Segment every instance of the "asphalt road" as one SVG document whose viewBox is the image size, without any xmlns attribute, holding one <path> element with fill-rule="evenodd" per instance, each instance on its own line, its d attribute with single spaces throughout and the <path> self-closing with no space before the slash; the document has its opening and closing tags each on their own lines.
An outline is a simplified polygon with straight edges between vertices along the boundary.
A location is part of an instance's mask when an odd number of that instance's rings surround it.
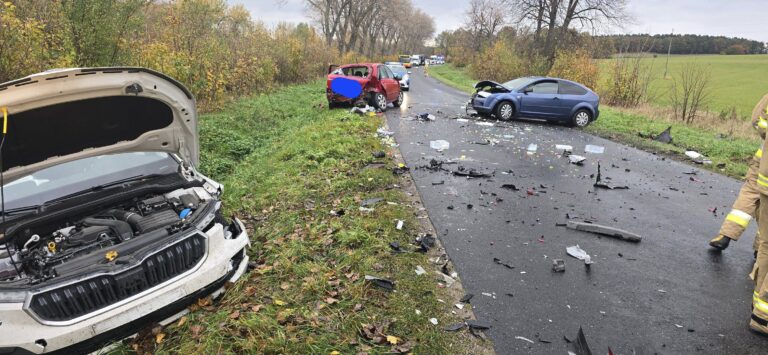
<svg viewBox="0 0 768 355">
<path fill-rule="evenodd" d="M 747 330 L 753 285 L 748 276 L 753 264 L 751 245 L 756 228 L 750 227 L 743 239 L 721 254 L 710 251 L 706 242 L 715 235 L 737 192 L 741 182 L 562 126 L 528 121 L 494 122 L 494 127 L 477 125 L 478 120 L 458 121 L 456 117 L 469 96 L 444 85 L 415 69 L 412 76 L 412 87 L 401 110 L 390 108 L 386 115 L 430 217 L 458 271 L 467 292 L 475 293 L 472 303 L 477 318 L 491 323 L 490 335 L 498 354 L 565 354 L 573 348 L 563 338 L 574 339 L 581 326 L 593 354 L 606 354 L 609 348 L 616 354 L 750 354 L 767 353 L 768 340 Z M 559 227 L 568 217 L 617 227 L 643 235 L 643 241 L 636 244 Z M 447 172 L 419 169 L 433 158 L 458 161 L 456 165 L 443 165 L 446 169 L 474 168 L 491 172 L 492 177 L 468 179 Z M 584 166 L 572 165 L 555 150 L 555 144 L 573 145 L 575 154 L 587 156 Z M 595 190 L 591 176 L 596 173 L 599 160 L 605 182 L 629 186 L 629 190 Z M 590 254 L 594 263 L 587 269 L 582 261 L 566 255 L 566 246 L 578 245 Z M 429 148 L 430 140 L 448 140 L 451 147 L 441 153 Z M 438 117 L 435 121 L 423 122 L 408 116 L 427 111 Z M 565 259 L 565 273 L 552 273 L 552 259 Z M 604 154 L 584 154 L 587 143 L 605 147 Z M 499 140 L 497 145 L 474 144 L 487 139 Z M 519 192 L 500 188 L 502 184 L 515 184 Z M 537 153 L 527 153 L 528 144 L 537 144 Z M 510 269 L 493 261 L 494 257 L 515 267 Z M 695 170 L 697 175 L 683 174 Z"/>
</svg>

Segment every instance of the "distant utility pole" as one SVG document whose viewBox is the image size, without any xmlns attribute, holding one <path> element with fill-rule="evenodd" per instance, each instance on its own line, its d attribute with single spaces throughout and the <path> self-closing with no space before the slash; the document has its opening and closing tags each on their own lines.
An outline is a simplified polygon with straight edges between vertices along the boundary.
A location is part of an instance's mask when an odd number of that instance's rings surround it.
<svg viewBox="0 0 768 355">
<path fill-rule="evenodd" d="M 672 37 L 673 37 L 674 29 L 672 29 L 672 31 L 670 34 L 670 36 L 668 48 L 668 53 L 665 67 L 664 78 L 666 79 L 668 71 L 668 66 L 671 53 Z"/>
</svg>

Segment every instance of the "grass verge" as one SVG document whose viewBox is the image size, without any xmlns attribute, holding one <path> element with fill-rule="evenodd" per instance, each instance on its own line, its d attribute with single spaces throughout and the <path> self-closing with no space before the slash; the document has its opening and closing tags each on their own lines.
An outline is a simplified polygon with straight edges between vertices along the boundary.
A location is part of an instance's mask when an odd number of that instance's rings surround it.
<svg viewBox="0 0 768 355">
<path fill-rule="evenodd" d="M 237 215 L 246 223 L 252 242 L 249 252 L 254 268 L 228 290 L 220 301 L 202 300 L 191 307 L 192 312 L 164 329 L 157 328 L 114 352 L 193 353 L 262 353 L 329 354 L 412 352 L 425 354 L 472 353 L 472 346 L 480 341 L 465 333 L 446 333 L 441 328 L 461 320 L 450 312 L 455 301 L 439 288 L 431 272 L 418 277 L 414 271 L 418 264 L 431 269 L 427 255 L 419 253 L 390 253 L 390 242 L 396 242 L 408 249 L 418 231 L 414 210 L 404 192 L 396 187 L 400 179 L 388 168 L 364 168 L 373 161 L 372 152 L 385 149 L 374 133 L 383 120 L 379 117 L 352 116 L 345 110 L 329 110 L 324 107 L 323 81 L 311 84 L 284 88 L 273 94 L 256 96 L 233 103 L 220 112 L 201 116 L 202 170 L 225 185 L 224 203 L 227 210 Z M 395 280 L 396 291 L 387 292 L 364 281 L 367 274 Z M 368 212 L 359 210 L 361 200 L 376 197 L 385 199 Z M 380 338 L 364 336 L 364 325 L 378 326 Z M 378 160 L 391 168 L 394 164 L 390 155 Z M 405 222 L 402 230 L 395 229 L 397 219 Z M 439 327 L 430 323 L 430 318 L 437 318 Z"/>
<path fill-rule="evenodd" d="M 707 169 L 722 173 L 729 176 L 740 178 L 746 173 L 749 161 L 761 143 L 756 134 L 754 139 L 727 137 L 723 138 L 711 130 L 686 125 L 653 118 L 612 107 L 601 106 L 601 113 L 599 119 L 587 127 L 586 131 L 593 134 L 649 151 L 668 155 L 684 160 L 688 159 L 683 155 L 686 150 L 693 150 L 705 155 L 712 160 L 713 164 L 702 166 Z M 465 68 L 458 68 L 449 64 L 440 66 L 430 67 L 430 75 L 450 86 L 466 92 L 470 93 L 476 80 L 472 79 Z M 668 126 L 672 126 L 673 144 L 665 144 L 641 137 L 662 133 Z"/>
</svg>

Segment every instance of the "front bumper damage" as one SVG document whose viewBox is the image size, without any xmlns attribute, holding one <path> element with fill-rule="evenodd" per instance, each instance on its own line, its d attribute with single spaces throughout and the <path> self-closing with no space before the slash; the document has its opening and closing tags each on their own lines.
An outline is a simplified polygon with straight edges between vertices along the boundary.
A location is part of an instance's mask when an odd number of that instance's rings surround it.
<svg viewBox="0 0 768 355">
<path fill-rule="evenodd" d="M 226 283 L 235 281 L 245 272 L 248 262 L 246 251 L 250 244 L 244 225 L 235 218 L 228 230 L 220 223 L 216 223 L 206 231 L 192 231 L 205 236 L 206 252 L 202 259 L 192 268 L 180 275 L 145 291 L 80 318 L 73 322 L 61 323 L 41 321 L 28 307 L 31 294 L 27 295 L 26 301 L 17 303 L 0 303 L 0 354 L 42 354 L 54 353 L 61 354 L 84 353 L 97 350 L 113 342 L 134 334 L 141 328 L 155 322 L 165 323 L 181 316 L 180 312 L 200 298 L 220 293 Z"/>
</svg>

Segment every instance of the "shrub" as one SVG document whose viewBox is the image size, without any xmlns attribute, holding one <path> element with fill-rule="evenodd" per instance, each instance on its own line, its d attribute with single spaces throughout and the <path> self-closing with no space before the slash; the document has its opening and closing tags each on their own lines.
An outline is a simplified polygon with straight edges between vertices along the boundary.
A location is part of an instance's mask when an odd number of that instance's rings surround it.
<svg viewBox="0 0 768 355">
<path fill-rule="evenodd" d="M 645 64 L 643 56 L 637 56 L 633 58 L 627 57 L 618 57 L 612 60 L 608 69 L 609 78 L 605 85 L 598 88 L 602 96 L 607 104 L 627 107 L 632 106 L 636 106 L 647 99 L 648 87 L 650 80 L 651 66 Z"/>
<path fill-rule="evenodd" d="M 557 55 L 554 63 L 548 74 L 549 76 L 562 78 L 578 82 L 594 90 L 596 86 L 599 75 L 598 71 L 598 67 L 587 51 L 582 49 L 570 50 L 559 51 Z"/>
<path fill-rule="evenodd" d="M 473 76 L 477 78 L 488 79 L 492 79 L 498 81 L 506 81 L 523 75 L 527 72 L 525 64 L 517 54 L 514 48 L 501 41 L 497 41 L 495 44 L 487 48 L 478 55 L 474 60 L 471 69 Z"/>
</svg>

